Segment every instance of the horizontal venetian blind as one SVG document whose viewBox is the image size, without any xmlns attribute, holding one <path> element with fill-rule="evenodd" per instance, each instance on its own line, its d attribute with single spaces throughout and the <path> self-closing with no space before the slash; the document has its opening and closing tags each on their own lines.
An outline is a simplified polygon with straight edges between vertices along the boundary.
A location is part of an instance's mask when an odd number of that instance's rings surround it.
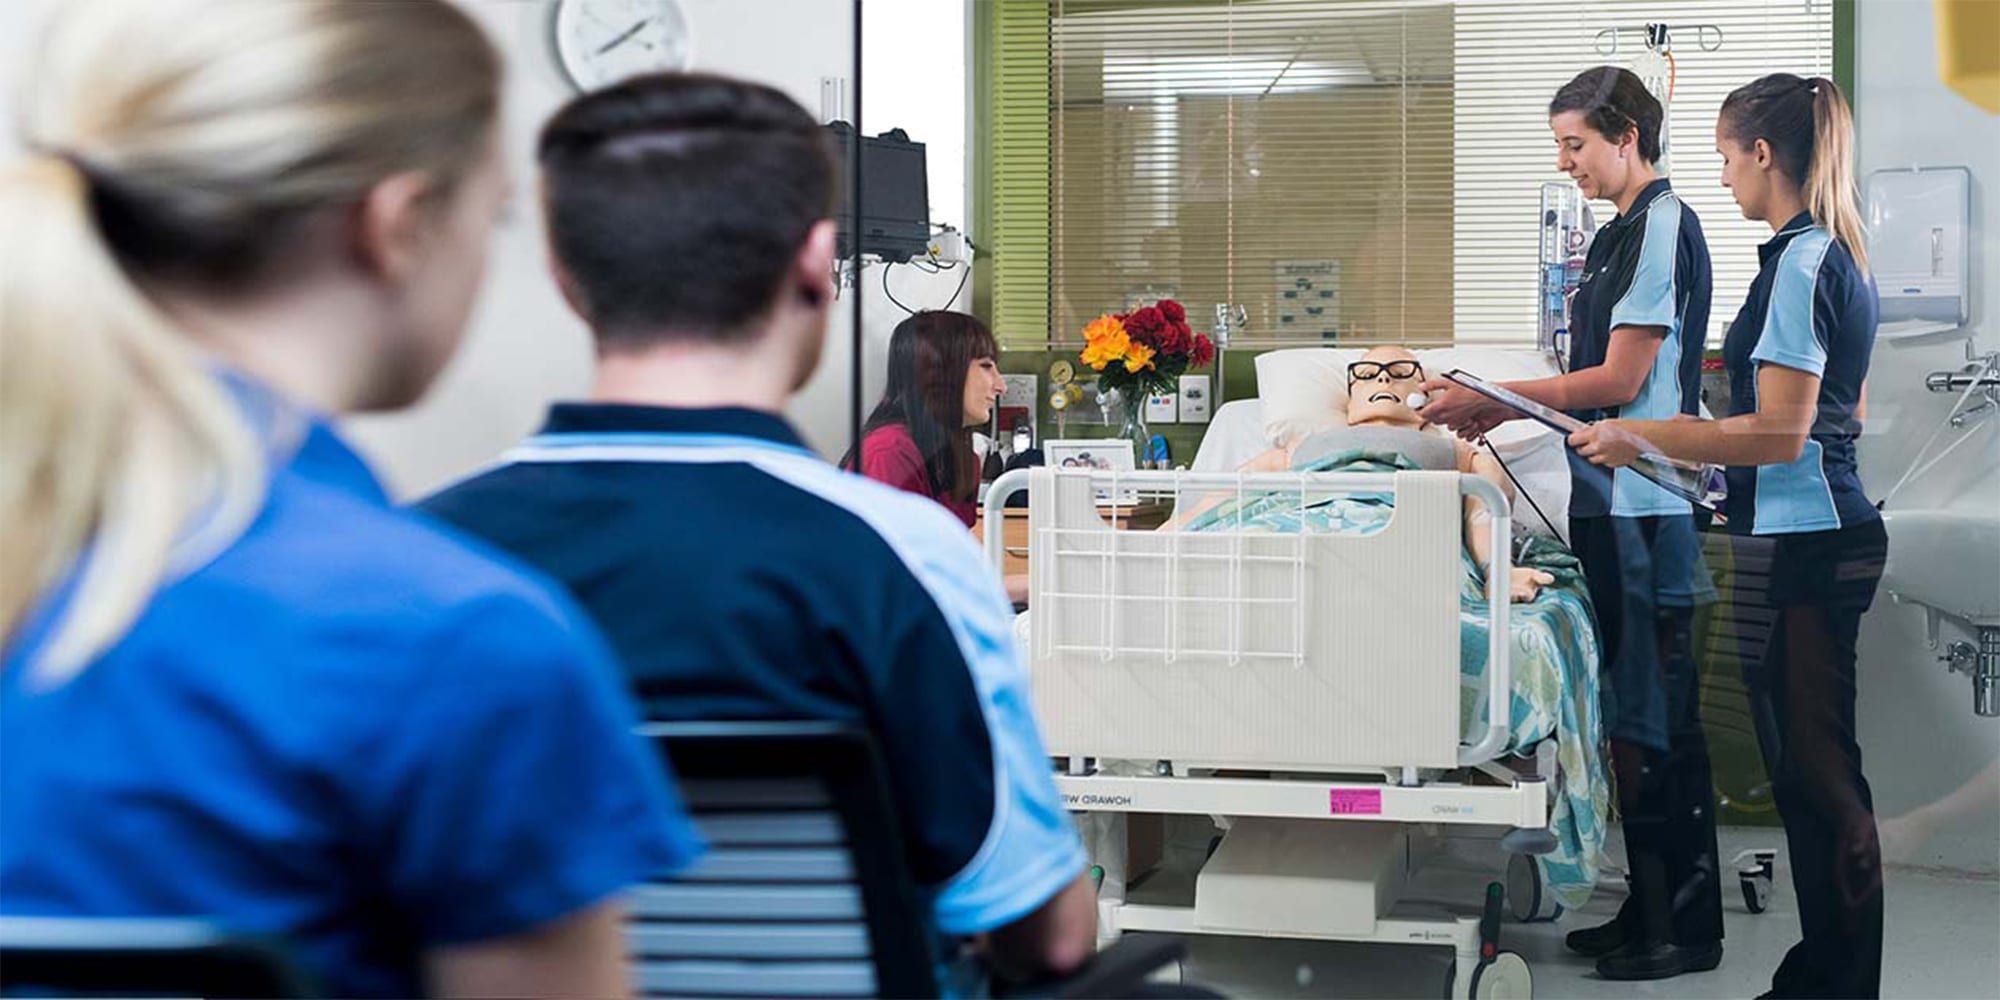
<svg viewBox="0 0 2000 1000">
<path fill-rule="evenodd" d="M 1721 102 L 1731 90 L 1769 72 L 1832 75 L 1832 0 L 1593 0 L 1468 0 L 1454 5 L 1453 142 L 1457 157 L 1452 200 L 1453 328 L 1461 341 L 1533 342 L 1535 331 L 1536 219 L 1542 182 L 1563 179 L 1554 166 L 1555 147 L 1546 125 L 1546 106 L 1557 88 L 1583 69 L 1602 64 L 1622 65 L 1652 80 L 1660 75 L 1661 61 L 1646 50 L 1640 27 L 1649 22 L 1667 22 L 1674 69 L 1667 131 L 1672 181 L 1676 191 L 1699 217 L 1710 247 L 1715 282 L 1708 339 L 1715 344 L 1735 315 L 1757 267 L 1756 246 L 1771 236 L 1767 225 L 1745 221 L 1719 180 L 1721 162 L 1713 147 L 1713 127 Z M 1609 202 L 1591 206 L 1600 224 L 1616 214 Z"/>
<path fill-rule="evenodd" d="M 1072 342 L 1089 318 L 1161 296 L 1177 297 L 1206 330 L 1219 303 L 1241 305 L 1250 319 L 1232 343 L 1284 340 L 1449 340 L 1451 325 L 1453 170 L 1453 17 L 1449 5 L 1355 0 L 1232 0 L 1152 4 L 1115 0 L 1049 0 L 1051 305 L 1054 340 Z"/>
<path fill-rule="evenodd" d="M 1000 340 L 1012 344 L 1043 344 L 1050 331 L 1051 68 L 1050 53 L 1051 4 L 1046 0 L 992 0 L 978 5 L 979 29 L 984 33 L 985 85 L 989 102 L 983 144 L 988 156 L 974 168 L 985 183 L 981 196 L 987 199 L 986 230 L 978 233 L 980 272 L 990 303 L 990 320 Z"/>
</svg>

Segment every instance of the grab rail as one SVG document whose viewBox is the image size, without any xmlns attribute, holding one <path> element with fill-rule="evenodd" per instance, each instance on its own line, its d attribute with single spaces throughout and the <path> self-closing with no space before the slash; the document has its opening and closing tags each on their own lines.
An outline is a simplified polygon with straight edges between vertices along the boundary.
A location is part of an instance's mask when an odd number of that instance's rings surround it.
<svg viewBox="0 0 2000 1000">
<path fill-rule="evenodd" d="M 1487 726 L 1478 742 L 1460 745 L 1458 760 L 1461 767 L 1492 761 L 1505 751 L 1511 730 L 1511 638 L 1510 634 L 1511 514 L 1504 494 L 1495 484 L 1475 475 L 1459 474 L 1459 494 L 1478 497 L 1490 513 L 1491 556 L 1486 575 L 1489 626 Z M 1257 490 L 1379 491 L 1395 473 L 1210 473 L 1102 470 L 1090 472 L 1091 484 L 1113 496 L 1132 491 L 1179 495 L 1194 490 Z M 1019 469 L 1002 474 L 991 484 L 986 495 L 983 541 L 988 559 L 998 573 L 1005 565 L 1003 515 L 1009 498 L 1028 489 L 1033 470 Z M 1085 475 L 1064 471 L 1062 475 Z"/>
</svg>

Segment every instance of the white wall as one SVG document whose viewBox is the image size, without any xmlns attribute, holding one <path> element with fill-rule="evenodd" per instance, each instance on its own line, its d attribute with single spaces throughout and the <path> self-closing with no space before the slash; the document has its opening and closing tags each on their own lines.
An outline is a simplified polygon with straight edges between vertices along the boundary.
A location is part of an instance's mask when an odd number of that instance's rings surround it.
<svg viewBox="0 0 2000 1000">
<path fill-rule="evenodd" d="M 1938 81 L 1932 4 L 1887 0 L 1862 0 L 1857 9 L 1857 105 L 1861 172 L 1914 165 L 1967 166 L 1974 178 L 1972 325 L 1979 350 L 2000 349 L 2000 132 L 2000 116 L 1985 113 Z M 1893 605 L 1885 596 L 1864 620 L 1860 649 L 1860 736 L 1879 814 L 1887 818 L 1946 794 L 2000 756 L 2000 720 L 1976 718 L 1971 712 L 1969 680 L 1947 673 L 1924 643 L 1923 614 L 1913 607 Z M 1860 451 L 1861 474 L 1871 496 L 1879 499 L 1911 465 L 1917 449 L 1946 416 L 1951 399 L 1922 389 L 1924 373 L 1963 364 L 1963 348 L 1957 344 L 1910 348 L 1883 343 L 1877 347 L 1870 374 L 1870 417 Z M 2000 511 L 2000 421 L 1989 420 L 1947 465 L 1913 482 L 1889 502 L 1889 510 L 1945 506 Z M 1988 809 L 1945 828 L 1919 861 L 1991 872 L 2000 868 L 2000 815 Z"/>
<path fill-rule="evenodd" d="M 535 427 L 548 401 L 584 393 L 591 364 L 587 332 L 563 306 L 546 277 L 541 231 L 529 201 L 511 228 L 498 237 L 491 274 L 465 348 L 427 401 L 406 414 L 351 421 L 350 429 L 400 495 L 415 495 L 469 471 Z M 852 74 L 852 14 L 847 4 L 830 0 L 683 0 L 694 37 L 695 68 L 742 76 L 779 86 L 818 116 L 821 79 Z M 879 266 L 869 268 L 836 306 L 821 370 L 788 414 L 815 447 L 834 458 L 847 447 L 852 350 L 849 294 L 864 295 L 864 400 L 879 396 L 888 332 L 902 314 L 882 295 Z M 513 3 L 469 3 L 510 60 L 509 140 L 518 178 L 529 184 L 533 177 L 532 144 L 538 125 L 571 94 L 549 55 L 547 0 Z M 923 62 L 921 27 L 945 32 L 952 22 L 905 15 L 895 45 L 864 46 L 864 126 L 878 130 L 877 98 L 897 108 L 895 81 L 912 75 L 906 60 Z M 911 305 L 945 306 L 958 275 L 934 276 L 899 266 L 890 279 L 898 298 Z M 963 160 L 963 105 L 941 125 L 959 127 L 956 158 Z M 927 123 L 910 114 L 894 122 L 923 139 Z M 962 51 L 962 37 L 947 34 L 928 43 L 953 52 Z M 923 0 L 872 0 L 869 5 L 916 7 Z M 940 166 L 933 152 L 932 193 L 936 201 Z"/>
<path fill-rule="evenodd" d="M 508 58 L 507 149 L 522 194 L 514 220 L 496 235 L 490 270 L 463 349 L 425 402 L 407 413 L 351 420 L 347 429 L 400 496 L 419 494 L 476 468 L 536 426 L 549 400 L 577 396 L 587 390 L 591 359 L 587 332 L 561 302 L 547 279 L 542 231 L 533 206 L 533 140 L 541 122 L 571 94 L 549 54 L 549 1 L 465 0 Z M 864 50 L 864 129 L 901 127 L 930 144 L 930 185 L 934 221 L 964 225 L 964 7 L 939 0 L 869 0 L 866 32 L 884 37 Z M 821 78 L 851 76 L 851 8 L 838 0 L 682 0 L 692 22 L 696 68 L 753 78 L 781 87 L 818 116 Z M 832 456 L 846 449 L 851 355 L 849 289 L 837 305 L 822 370 L 789 413 L 816 448 Z M 12 154 L 16 69 L 57 0 L 0 0 L 0 66 L 7 74 L 0 100 L 0 155 Z M 888 332 L 903 314 L 883 298 L 879 264 L 860 276 L 859 291 L 864 297 L 864 396 L 870 403 L 880 392 Z M 945 307 L 963 271 L 932 275 L 898 266 L 891 279 L 898 298 L 915 307 Z"/>
</svg>

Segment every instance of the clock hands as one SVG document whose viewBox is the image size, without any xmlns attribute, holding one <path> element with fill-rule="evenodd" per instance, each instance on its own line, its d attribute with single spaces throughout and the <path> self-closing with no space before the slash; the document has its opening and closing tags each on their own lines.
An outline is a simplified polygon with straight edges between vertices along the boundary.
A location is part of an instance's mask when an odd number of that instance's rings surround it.
<svg viewBox="0 0 2000 1000">
<path fill-rule="evenodd" d="M 596 55 L 603 55 L 622 45 L 631 39 L 652 22 L 652 18 L 646 18 L 635 24 L 612 40 L 601 47 L 596 51 Z"/>
</svg>

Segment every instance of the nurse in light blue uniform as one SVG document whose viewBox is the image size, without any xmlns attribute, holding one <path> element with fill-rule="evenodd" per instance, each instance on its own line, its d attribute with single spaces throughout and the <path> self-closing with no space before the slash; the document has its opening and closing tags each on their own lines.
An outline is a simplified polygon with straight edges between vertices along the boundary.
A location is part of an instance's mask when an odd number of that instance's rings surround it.
<svg viewBox="0 0 2000 1000">
<path fill-rule="evenodd" d="M 486 548 L 394 506 L 362 460 L 330 426 L 329 411 L 398 409 L 420 395 L 458 343 L 508 183 L 496 136 L 501 60 L 469 17 L 444 0 L 361 5 L 89 1 L 64 5 L 35 81 L 26 132 L 37 153 L 0 168 L 0 455 L 0 917 L 187 917 L 278 942 L 327 996 L 507 995 L 606 996 L 626 993 L 618 895 L 647 876 L 685 866 L 701 848 L 655 755 L 631 733 L 635 713 L 598 634 L 553 587 Z"/>
<path fill-rule="evenodd" d="M 1730 529 L 1772 541 L 1770 601 L 1778 615 L 1754 686 L 1774 711 L 1780 736 L 1767 761 L 1785 828 L 1804 939 L 1786 955 L 1767 997 L 1869 997 L 1879 995 L 1883 912 L 1879 845 L 1855 732 L 1856 646 L 1860 616 L 1871 606 L 1888 546 L 1882 518 L 1864 494 L 1855 463 L 1878 311 L 1853 185 L 1851 113 L 1832 80 L 1773 74 L 1740 88 L 1725 99 L 1716 131 L 1724 178 L 1746 217 L 1769 223 L 1775 235 L 1759 249 L 1760 269 L 1724 342 L 1731 387 L 1731 414 L 1724 420 L 1692 422 L 1611 422 L 1572 437 L 1580 452 L 1606 466 L 1623 466 L 1643 449 L 1728 466 Z"/>
</svg>

